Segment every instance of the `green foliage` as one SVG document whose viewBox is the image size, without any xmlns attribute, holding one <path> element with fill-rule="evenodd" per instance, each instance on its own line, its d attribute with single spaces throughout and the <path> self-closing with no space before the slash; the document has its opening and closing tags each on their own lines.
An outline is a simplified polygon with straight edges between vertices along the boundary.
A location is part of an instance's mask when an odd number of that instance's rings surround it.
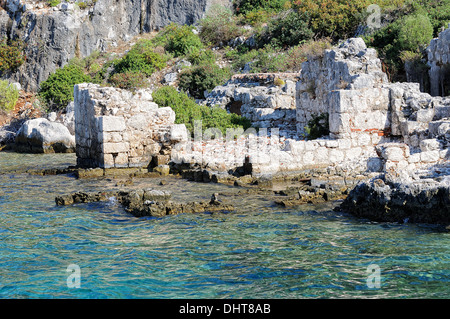
<svg viewBox="0 0 450 319">
<path fill-rule="evenodd" d="M 207 64 L 202 64 L 185 70 L 180 73 L 179 78 L 179 87 L 186 92 L 189 92 L 190 95 L 196 98 L 200 99 L 204 98 L 204 91 L 210 91 L 215 87 L 222 84 L 231 76 L 231 71 L 227 68 L 221 68 L 215 64 L 209 63 Z"/>
<path fill-rule="evenodd" d="M 363 38 L 368 46 L 377 49 L 378 54 L 387 66 L 387 71 L 391 81 L 405 81 L 404 61 L 402 61 L 402 52 L 407 51 L 419 53 L 431 40 L 433 31 L 429 20 L 427 16 L 420 14 L 414 14 L 412 15 L 407 15 Z"/>
<path fill-rule="evenodd" d="M 0 80 L 0 109 L 2 110 L 9 111 L 13 109 L 17 102 L 19 97 L 19 92 L 17 88 L 9 83 L 8 81 L 4 80 Z"/>
<path fill-rule="evenodd" d="M 312 30 L 309 28 L 308 24 L 307 15 L 300 15 L 297 11 L 290 10 L 285 12 L 275 19 L 270 20 L 267 27 L 266 36 L 263 36 L 264 42 L 270 41 L 272 45 L 283 47 L 301 44 L 312 38 L 313 34 Z"/>
<path fill-rule="evenodd" d="M 210 49 L 202 50 L 195 48 L 194 48 L 190 50 L 190 51 L 187 58 L 189 62 L 190 62 L 195 65 L 206 64 L 211 64 L 215 63 L 217 57 L 215 53 Z"/>
<path fill-rule="evenodd" d="M 193 33 L 191 26 L 185 25 L 181 26 L 174 23 L 171 23 L 162 30 L 154 40 L 155 45 L 162 45 L 168 52 L 173 54 L 176 57 L 187 55 L 189 51 L 195 48 L 199 49 L 203 48 L 203 44 L 199 36 Z"/>
<path fill-rule="evenodd" d="M 131 91 L 135 91 L 139 89 L 147 86 L 146 76 L 143 72 L 137 71 L 127 71 L 120 73 L 116 73 L 112 75 L 109 81 L 113 86 Z"/>
<path fill-rule="evenodd" d="M 0 72 L 10 71 L 14 71 L 19 67 L 25 62 L 26 58 L 25 54 L 23 52 L 25 44 L 21 40 L 17 40 L 9 41 L 4 37 L 0 42 Z"/>
<path fill-rule="evenodd" d="M 318 115 L 313 115 L 311 120 L 310 120 L 305 128 L 305 131 L 307 134 L 308 139 L 312 140 L 315 139 L 325 136 L 329 134 L 329 114 L 327 113 L 322 113 Z"/>
<path fill-rule="evenodd" d="M 208 13 L 204 19 L 200 20 L 199 25 L 201 26 L 199 35 L 203 42 L 207 44 L 218 45 L 221 43 L 225 43 L 238 36 L 242 35 L 242 28 L 238 24 L 238 19 L 233 15 L 232 11 L 224 7 L 220 6 L 214 6 Z"/>
<path fill-rule="evenodd" d="M 159 70 L 165 67 L 167 61 L 167 57 L 161 54 L 156 52 L 153 43 L 150 41 L 140 41 L 120 60 L 115 64 L 115 73 L 134 72 L 141 72 L 148 76 L 149 76 L 157 70 Z"/>
<path fill-rule="evenodd" d="M 61 1 L 59 0 L 48 0 L 47 3 L 50 7 L 54 7 L 61 3 Z"/>
<path fill-rule="evenodd" d="M 294 7 L 302 14 L 308 14 L 309 20 L 309 26 L 313 31 L 316 38 L 323 37 L 330 37 L 334 39 L 342 39 L 353 35 L 359 24 L 362 22 L 366 8 L 371 4 L 376 3 L 374 0 L 359 0 L 355 1 L 339 0 L 296 0 L 294 3 Z"/>
<path fill-rule="evenodd" d="M 47 80 L 41 83 L 39 95 L 49 104 L 49 109 L 61 109 L 66 107 L 69 102 L 73 100 L 73 87 L 77 84 L 87 82 L 91 82 L 91 77 L 85 74 L 82 68 L 78 65 L 69 63 L 69 64 L 62 68 L 56 70 L 56 72 L 50 75 Z"/>
<path fill-rule="evenodd" d="M 175 88 L 168 86 L 164 86 L 154 91 L 152 95 L 154 101 L 161 107 L 171 107 L 176 113 L 175 124 L 185 124 L 187 129 L 192 133 L 194 132 L 194 121 L 201 120 L 203 129 L 212 128 L 218 128 L 225 136 L 227 128 L 237 128 L 242 127 L 244 130 L 250 127 L 250 123 L 247 119 L 235 114 L 230 114 L 225 110 L 217 108 L 211 108 L 207 106 L 195 104 L 195 101 L 184 93 L 177 92 Z"/>
<path fill-rule="evenodd" d="M 423 46 L 427 46 L 430 42 L 433 37 L 433 27 L 427 15 L 418 14 L 417 15 L 405 17 L 401 23 L 398 35 L 398 42 L 400 46 L 403 50 L 416 50 Z"/>
<path fill-rule="evenodd" d="M 273 11 L 278 12 L 284 9 L 291 4 L 289 0 L 234 0 L 233 3 L 236 12 L 240 14 L 246 14 L 253 11 L 257 11 L 261 9 L 268 11 Z"/>
</svg>

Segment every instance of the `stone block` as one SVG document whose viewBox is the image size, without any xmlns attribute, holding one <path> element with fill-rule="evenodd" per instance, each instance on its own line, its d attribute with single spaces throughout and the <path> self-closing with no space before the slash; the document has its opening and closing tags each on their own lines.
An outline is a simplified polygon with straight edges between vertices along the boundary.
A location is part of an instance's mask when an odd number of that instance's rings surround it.
<svg viewBox="0 0 450 319">
<path fill-rule="evenodd" d="M 188 132 L 185 125 L 183 124 L 174 124 L 171 128 L 170 134 L 170 138 L 172 143 L 187 142 L 189 138 L 188 133 Z"/>
<path fill-rule="evenodd" d="M 315 162 L 318 163 L 322 164 L 323 163 L 333 162 L 330 155 L 330 158 L 329 156 L 329 152 L 327 148 L 325 147 L 319 147 L 315 152 Z M 330 152 L 331 154 L 331 151 Z"/>
<path fill-rule="evenodd" d="M 440 153 L 438 150 L 435 150 L 431 151 L 425 151 L 420 153 L 421 155 L 421 162 L 428 163 L 437 162 L 440 158 Z"/>
<path fill-rule="evenodd" d="M 409 158 L 408 156 L 408 161 L 410 164 L 414 164 L 420 162 L 421 160 L 421 154 L 419 153 L 412 153 L 414 154 L 410 154 Z"/>
<path fill-rule="evenodd" d="M 385 148 L 382 154 L 382 156 L 385 160 L 390 161 L 397 162 L 401 161 L 405 159 L 404 151 L 402 148 L 398 147 L 389 147 Z"/>
<path fill-rule="evenodd" d="M 436 139 L 425 139 L 420 142 L 420 148 L 422 152 L 432 151 L 437 150 L 439 150 L 441 146 L 440 142 Z"/>
<path fill-rule="evenodd" d="M 158 166 L 167 164 L 170 160 L 170 155 L 154 155 L 152 158 L 151 166 L 153 167 L 157 167 Z"/>
<path fill-rule="evenodd" d="M 344 159 L 344 152 L 340 151 L 342 150 L 335 149 L 331 149 L 329 153 L 329 161 L 333 163 L 339 163 L 343 161 Z"/>
<path fill-rule="evenodd" d="M 128 167 L 128 155 L 125 153 L 119 153 L 114 159 L 114 166 L 119 168 Z"/>
<path fill-rule="evenodd" d="M 285 144 L 285 147 L 284 151 L 289 151 L 294 155 L 300 155 L 305 149 L 305 143 L 307 142 L 303 141 L 287 140 Z"/>
<path fill-rule="evenodd" d="M 355 148 L 346 149 L 345 151 L 345 155 L 346 159 L 352 161 L 357 159 L 361 156 L 362 152 L 362 149 L 359 147 L 353 147 Z"/>
<path fill-rule="evenodd" d="M 100 162 L 100 167 L 103 168 L 110 168 L 114 167 L 115 163 L 114 162 L 114 158 L 112 154 L 101 154 L 100 157 L 102 159 Z"/>
<path fill-rule="evenodd" d="M 428 108 L 426 109 L 421 109 L 417 111 L 416 115 L 416 119 L 418 122 L 427 123 L 432 121 L 435 114 L 435 112 L 433 108 Z"/>
<path fill-rule="evenodd" d="M 170 171 L 170 166 L 168 165 L 159 165 L 155 167 L 154 166 L 153 171 L 158 173 L 162 176 L 166 176 L 169 175 Z"/>
<path fill-rule="evenodd" d="M 101 116 L 96 119 L 98 131 L 109 132 L 120 132 L 125 130 L 126 129 L 126 125 L 125 120 L 123 117 L 115 116 Z"/>
<path fill-rule="evenodd" d="M 102 146 L 102 150 L 104 154 L 120 153 L 124 153 L 129 151 L 129 144 L 127 143 L 122 143 L 124 142 L 120 143 L 103 143 Z"/>
</svg>

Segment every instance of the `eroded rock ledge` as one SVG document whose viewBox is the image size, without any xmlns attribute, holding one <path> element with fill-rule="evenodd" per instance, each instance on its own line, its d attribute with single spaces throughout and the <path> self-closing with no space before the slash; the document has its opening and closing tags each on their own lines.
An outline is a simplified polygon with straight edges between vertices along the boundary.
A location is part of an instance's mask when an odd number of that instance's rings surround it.
<svg viewBox="0 0 450 319">
<path fill-rule="evenodd" d="M 109 191 L 89 193 L 87 192 L 77 192 L 72 194 L 55 197 L 55 201 L 58 206 L 65 206 L 80 203 L 85 203 L 105 201 L 112 199 L 116 200 L 125 207 L 126 211 L 137 217 L 151 216 L 152 217 L 163 217 L 167 215 L 175 215 L 185 213 L 220 212 L 234 211 L 233 205 L 223 203 L 217 198 L 217 194 L 212 195 L 211 201 L 181 203 L 177 203 L 170 201 L 171 195 L 169 192 L 151 189 L 144 190 L 122 191 Z"/>
<path fill-rule="evenodd" d="M 405 222 L 418 223 L 441 224 L 446 225 L 448 230 L 450 225 L 450 178 L 445 172 L 450 167 L 440 167 L 430 171 L 417 172 L 412 175 L 398 174 L 387 173 L 371 180 L 360 183 L 352 190 L 344 201 L 337 209 L 343 211 L 351 213 L 355 216 L 381 222 Z"/>
</svg>

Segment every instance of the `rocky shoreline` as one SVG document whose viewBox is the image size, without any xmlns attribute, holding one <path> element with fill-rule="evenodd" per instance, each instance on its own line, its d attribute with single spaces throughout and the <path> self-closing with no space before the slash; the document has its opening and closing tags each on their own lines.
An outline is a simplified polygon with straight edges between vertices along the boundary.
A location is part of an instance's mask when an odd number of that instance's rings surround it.
<svg viewBox="0 0 450 319">
<path fill-rule="evenodd" d="M 348 212 L 355 216 L 369 219 L 374 221 L 383 222 L 400 222 L 442 224 L 448 227 L 450 226 L 450 178 L 447 172 L 450 168 L 450 166 L 433 169 L 435 171 L 425 170 L 414 175 L 383 174 L 378 177 L 358 184 L 349 194 L 337 210 Z"/>
</svg>

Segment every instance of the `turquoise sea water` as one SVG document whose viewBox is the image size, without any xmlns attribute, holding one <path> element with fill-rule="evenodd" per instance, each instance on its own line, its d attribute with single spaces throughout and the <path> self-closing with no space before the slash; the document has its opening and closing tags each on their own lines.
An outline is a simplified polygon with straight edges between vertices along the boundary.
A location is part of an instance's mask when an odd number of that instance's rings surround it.
<svg viewBox="0 0 450 319">
<path fill-rule="evenodd" d="M 375 223 L 334 212 L 330 205 L 317 206 L 307 205 L 291 209 L 281 208 L 264 198 L 240 198 L 237 211 L 232 213 L 179 215 L 162 218 L 136 218 L 126 213 L 113 199 L 104 203 L 82 204 L 66 207 L 55 207 L 54 196 L 80 190 L 93 191 L 114 187 L 118 180 L 78 180 L 70 176 L 44 176 L 30 175 L 25 172 L 26 168 L 67 167 L 75 162 L 74 155 L 28 155 L 0 152 L 0 298 L 450 298 L 450 234 L 430 225 Z M 228 189 L 224 185 L 192 183 L 177 179 L 169 179 L 165 189 L 172 190 L 175 200 L 208 199 L 212 193 Z M 368 288 L 368 265 L 377 264 L 380 270 L 380 288 Z M 67 271 L 68 265 L 77 265 L 80 270 L 80 288 L 68 288 L 67 280 L 71 273 Z M 138 180 L 133 187 L 158 187 L 159 180 Z"/>
</svg>

